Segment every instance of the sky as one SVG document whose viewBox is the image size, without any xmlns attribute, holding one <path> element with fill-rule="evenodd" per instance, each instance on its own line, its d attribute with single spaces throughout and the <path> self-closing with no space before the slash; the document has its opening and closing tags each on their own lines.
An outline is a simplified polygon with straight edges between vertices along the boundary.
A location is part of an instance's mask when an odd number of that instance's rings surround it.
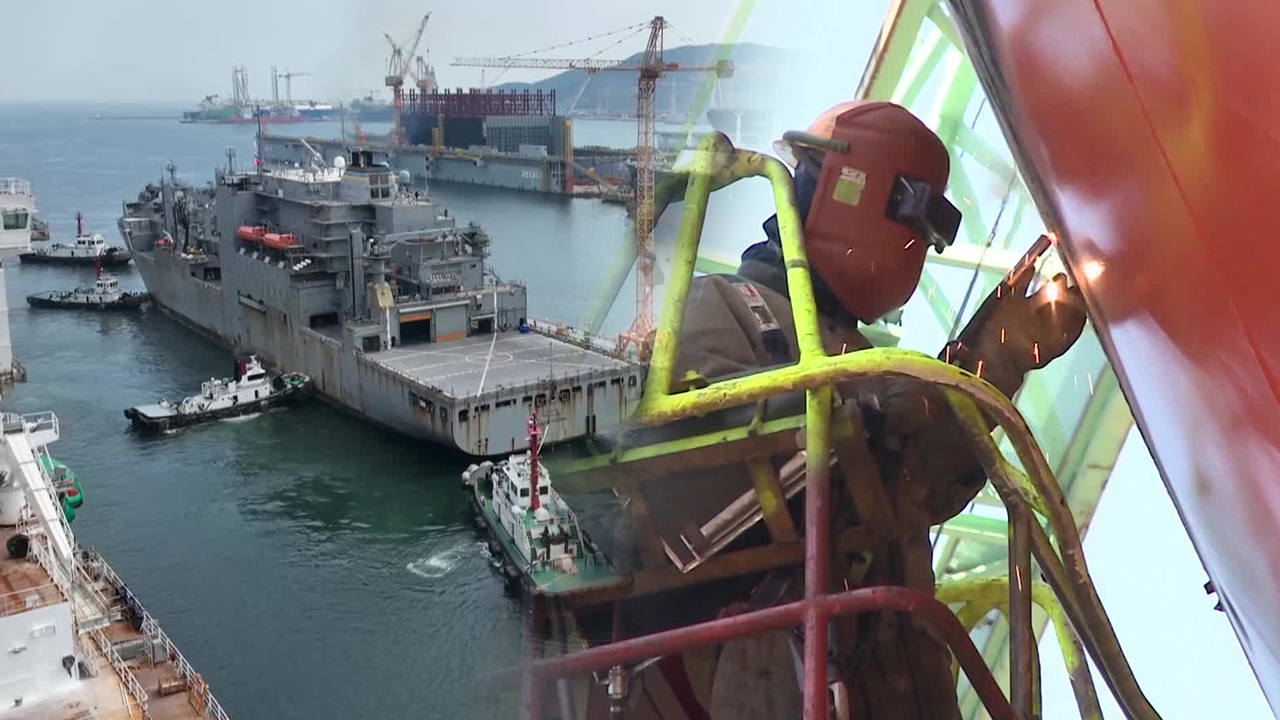
<svg viewBox="0 0 1280 720">
<path fill-rule="evenodd" d="M 5 4 L 5 55 L 27 63 L 6 73 L 0 101 L 150 102 L 192 106 L 207 94 L 229 95 L 232 64 L 248 65 L 250 92 L 257 97 L 270 96 L 270 69 L 311 73 L 294 81 L 294 96 L 337 101 L 381 90 L 388 48 L 383 32 L 402 42 L 412 33 L 425 10 L 433 13 L 420 53 L 429 52 L 443 87 L 477 86 L 479 70 L 447 66 L 455 56 L 513 56 L 642 23 L 661 12 L 672 25 L 666 45 L 720 42 L 740 0 L 704 0 L 676 3 L 593 0 L 494 0 L 430 4 L 397 0 L 362 3 L 349 0 L 224 0 L 214 3 L 176 3 L 171 0 L 131 0 L 127 5 L 93 0 L 46 0 Z M 1140 437 L 1134 432 L 1122 453 L 1085 545 L 1096 582 L 1141 684 L 1166 718 L 1271 716 L 1224 615 L 1214 612 L 1201 587 L 1206 577 Z M 792 127 L 803 127 L 818 109 L 853 95 L 884 14 L 888 0 L 818 0 L 802 5 L 791 0 L 757 0 L 739 39 L 800 51 L 821 50 L 821 58 L 797 67 L 791 79 L 799 89 L 783 108 Z M 1044 643 L 1046 718 L 1075 718 L 1071 696 L 1049 632 Z M 552 51 L 542 56 L 574 57 L 594 54 L 618 36 Z M 643 48 L 643 33 L 599 56 L 623 58 Z M 538 80 L 550 72 L 510 71 L 501 80 Z"/>
<path fill-rule="evenodd" d="M 402 43 L 411 36 L 424 12 L 433 12 L 418 54 L 428 49 L 440 83 L 446 87 L 479 85 L 479 69 L 449 67 L 447 63 L 458 56 L 505 56 L 570 42 L 645 22 L 660 12 L 672 25 L 666 45 L 719 42 L 739 0 L 702 0 L 679 3 L 583 0 L 497 0 L 440 3 L 394 0 L 367 3 L 344 0 L 223 0 L 215 3 L 176 3 L 169 0 L 131 0 L 126 4 L 86 0 L 5 3 L 5 26 L 26 31 L 5 33 L 6 56 L 27 60 L 22 72 L 7 72 L 0 101 L 153 101 L 194 104 L 208 94 L 230 95 L 232 65 L 247 65 L 251 95 L 269 98 L 271 70 L 311 73 L 293 80 L 294 95 L 326 100 L 347 99 L 382 90 L 389 48 L 383 31 Z M 786 0 L 758 0 L 740 39 L 792 48 L 844 45 L 850 34 L 861 38 L 877 30 L 884 1 L 845 3 L 821 1 L 826 23 L 808 19 L 815 14 Z M 592 55 L 619 36 L 567 48 L 552 56 Z M 643 32 L 600 57 L 625 57 L 644 48 Z M 536 80 L 551 73 L 511 70 L 503 80 Z M 859 51 L 846 66 L 860 73 L 866 54 Z"/>
</svg>

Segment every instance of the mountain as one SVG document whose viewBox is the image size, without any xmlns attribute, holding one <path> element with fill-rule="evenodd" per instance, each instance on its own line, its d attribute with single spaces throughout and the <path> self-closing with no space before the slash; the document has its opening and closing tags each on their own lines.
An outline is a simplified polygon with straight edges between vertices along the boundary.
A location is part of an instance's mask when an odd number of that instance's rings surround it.
<svg viewBox="0 0 1280 720">
<path fill-rule="evenodd" d="M 556 91 L 558 112 L 568 114 L 572 104 L 573 114 L 587 116 L 628 116 L 636 113 L 637 73 L 622 71 L 603 71 L 592 74 L 571 69 L 535 83 L 512 82 L 495 85 L 492 89 L 512 91 L 531 90 Z M 711 107 L 758 107 L 765 104 L 785 86 L 787 67 L 792 67 L 797 56 L 790 51 L 761 44 L 744 43 L 733 46 L 728 56 L 735 66 L 733 77 L 719 80 L 710 102 Z M 655 106 L 659 116 L 684 118 L 711 72 L 667 71 L 658 79 Z M 721 48 L 718 44 L 680 46 L 664 50 L 663 61 L 685 67 L 712 67 Z M 637 53 L 622 60 L 628 64 L 639 64 L 643 54 Z M 581 89 L 582 93 L 574 106 L 574 99 Z M 707 108 L 699 108 L 699 118 Z"/>
</svg>

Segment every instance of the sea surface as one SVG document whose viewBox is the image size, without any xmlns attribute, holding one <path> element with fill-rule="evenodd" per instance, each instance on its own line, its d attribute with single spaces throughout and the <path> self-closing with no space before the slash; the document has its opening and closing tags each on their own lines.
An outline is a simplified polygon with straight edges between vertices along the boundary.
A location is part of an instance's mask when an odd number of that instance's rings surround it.
<svg viewBox="0 0 1280 720">
<path fill-rule="evenodd" d="M 490 718 L 493 690 L 480 684 L 479 674 L 514 664 L 520 649 L 520 614 L 489 567 L 457 479 L 468 458 L 373 427 L 321 404 L 198 428 L 148 441 L 130 433 L 123 408 L 197 392 L 202 380 L 230 375 L 233 359 L 222 349 L 155 311 L 117 315 L 31 310 L 24 301 L 26 294 L 91 282 L 94 270 L 27 266 L 4 260 L 14 353 L 27 366 L 31 380 L 4 397 L 4 409 L 14 412 L 56 411 L 63 435 L 50 451 L 81 476 L 87 501 L 73 526 L 82 543 L 99 548 L 201 673 L 234 720 L 293 718 Z M 255 127 L 181 124 L 172 119 L 94 119 L 96 113 L 176 116 L 178 108 L 0 105 L 0 175 L 31 180 L 40 214 L 50 222 L 55 239 L 74 237 L 76 212 L 83 212 L 85 228 L 120 243 L 115 224 L 122 204 L 172 163 L 183 181 L 206 183 L 234 147 L 238 164 L 252 162 Z M 493 265 L 505 277 L 521 277 L 530 287 L 531 315 L 575 321 L 598 290 L 602 269 L 628 235 L 624 209 L 597 201 L 440 184 L 430 194 L 463 221 L 481 221 L 494 238 Z M 577 122 L 578 144 L 633 144 L 634 124 Z M 634 305 L 629 284 L 609 321 L 614 332 L 624 328 Z M 301 125 L 305 133 L 337 136 L 338 123 Z M 117 271 L 126 289 L 143 289 L 136 271 Z"/>
</svg>

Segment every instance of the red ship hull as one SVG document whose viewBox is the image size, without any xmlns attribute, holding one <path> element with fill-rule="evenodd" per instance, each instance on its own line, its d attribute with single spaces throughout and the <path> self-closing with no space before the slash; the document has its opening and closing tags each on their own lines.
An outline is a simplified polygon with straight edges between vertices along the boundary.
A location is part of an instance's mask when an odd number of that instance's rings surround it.
<svg viewBox="0 0 1280 720">
<path fill-rule="evenodd" d="M 1062 248 L 1077 269 L 1096 261 L 1104 271 L 1092 282 L 1081 277 L 1098 331 L 1121 380 L 1139 426 L 1273 709 L 1280 707 L 1280 405 L 1280 324 L 1275 317 L 1280 255 L 1273 228 L 1277 164 L 1280 160 L 1280 65 L 1270 55 L 1280 19 L 1280 2 L 1263 0 L 980 0 L 956 8 L 985 87 L 1050 226 L 1061 229 Z"/>
</svg>

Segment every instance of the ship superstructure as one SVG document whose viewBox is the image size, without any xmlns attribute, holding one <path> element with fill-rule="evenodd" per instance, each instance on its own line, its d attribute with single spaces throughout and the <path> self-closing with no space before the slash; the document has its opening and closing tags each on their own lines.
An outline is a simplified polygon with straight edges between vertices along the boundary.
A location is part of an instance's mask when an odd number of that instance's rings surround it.
<svg viewBox="0 0 1280 720">
<path fill-rule="evenodd" d="M 364 149 L 330 165 L 317 156 L 303 167 L 244 173 L 219 170 L 212 185 L 197 189 L 177 182 L 173 172 L 126 204 L 119 226 L 155 303 L 235 349 L 258 354 L 266 363 L 311 376 L 318 391 L 338 405 L 408 435 L 455 446 L 473 455 L 496 455 L 526 448 L 525 419 L 535 410 L 548 419 L 547 438 L 551 443 L 576 438 L 616 425 L 628 417 L 641 392 L 643 365 L 610 352 L 609 344 L 549 331 L 528 317 L 525 286 L 519 282 L 498 280 L 486 266 L 490 238 L 478 224 L 462 225 Z"/>
</svg>

